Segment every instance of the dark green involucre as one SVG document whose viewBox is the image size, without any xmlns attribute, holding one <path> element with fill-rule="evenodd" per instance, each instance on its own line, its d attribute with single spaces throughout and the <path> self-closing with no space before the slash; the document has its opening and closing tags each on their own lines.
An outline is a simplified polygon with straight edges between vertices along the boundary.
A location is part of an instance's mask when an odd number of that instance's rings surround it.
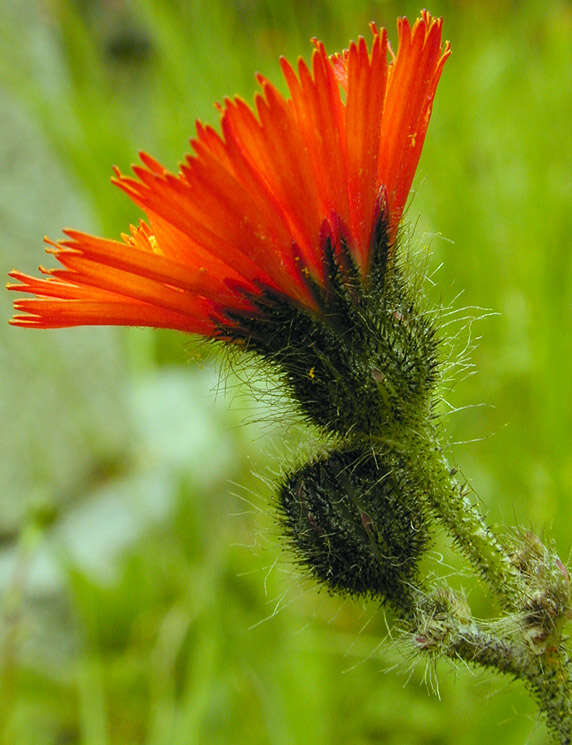
<svg viewBox="0 0 572 745">
<path fill-rule="evenodd" d="M 437 373 L 437 341 L 434 327 L 426 315 L 420 312 L 400 271 L 388 240 L 385 220 L 379 217 L 372 239 L 370 266 L 365 276 L 358 270 L 347 242 L 342 239 L 335 247 L 329 231 L 324 229 L 322 238 L 325 286 L 319 285 L 306 275 L 303 279 L 312 292 L 320 311 L 315 315 L 294 306 L 290 301 L 268 290 L 248 298 L 257 309 L 255 314 L 233 318 L 234 326 L 224 328 L 225 337 L 240 341 L 249 349 L 257 352 L 277 368 L 293 398 L 307 419 L 329 432 L 340 436 L 395 437 L 406 427 L 415 427 L 427 417 Z"/>
</svg>

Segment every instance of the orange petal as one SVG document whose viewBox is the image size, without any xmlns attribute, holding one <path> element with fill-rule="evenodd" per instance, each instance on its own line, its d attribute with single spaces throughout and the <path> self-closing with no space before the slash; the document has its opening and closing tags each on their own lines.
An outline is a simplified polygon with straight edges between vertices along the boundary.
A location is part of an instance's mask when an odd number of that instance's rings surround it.
<svg viewBox="0 0 572 745">
<path fill-rule="evenodd" d="M 399 45 L 396 58 L 390 69 L 381 132 L 378 166 L 378 183 L 385 185 L 390 221 L 390 235 L 394 237 L 408 195 L 421 152 L 431 113 L 433 99 L 443 66 L 450 53 L 448 42 L 443 51 L 441 44 L 442 19 L 432 19 L 429 13 L 424 12 L 411 29 L 406 17 L 398 20 Z"/>
</svg>

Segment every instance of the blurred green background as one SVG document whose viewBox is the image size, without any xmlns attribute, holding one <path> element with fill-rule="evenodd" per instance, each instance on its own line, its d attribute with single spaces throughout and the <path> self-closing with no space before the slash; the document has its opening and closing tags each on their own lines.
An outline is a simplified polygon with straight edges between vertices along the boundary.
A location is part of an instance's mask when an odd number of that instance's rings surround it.
<svg viewBox="0 0 572 745">
<path fill-rule="evenodd" d="M 0 579 L 0 743 L 4 745 L 306 745 L 487 745 L 540 745 L 546 735 L 521 685 L 458 665 L 414 666 L 406 645 L 390 643 L 391 632 L 377 604 L 331 597 L 299 574 L 277 534 L 271 510 L 272 485 L 285 458 L 292 458 L 307 437 L 290 417 L 277 421 L 266 401 L 244 383 L 249 367 L 223 368 L 210 348 L 178 334 L 145 330 L 89 329 L 37 332 L 8 328 L 11 296 L 1 294 Z M 453 459 L 470 479 L 492 522 L 529 525 L 542 535 L 552 535 L 564 559 L 572 542 L 572 401 L 572 7 L 569 2 L 435 1 L 429 10 L 445 17 L 444 28 L 455 49 L 443 76 L 407 216 L 420 252 L 430 251 L 434 302 L 478 306 L 497 313 L 471 325 L 476 373 L 446 395 L 461 410 L 448 418 Z M 333 52 L 366 30 L 369 19 L 388 27 L 394 43 L 396 15 L 417 16 L 416 3 L 355 0 L 22 0 L 2 0 L 0 14 L 0 259 L 4 275 L 14 266 L 31 272 L 43 259 L 41 237 L 71 226 L 115 237 L 140 214 L 108 181 L 113 162 L 126 171 L 142 148 L 175 169 L 197 119 L 217 123 L 213 102 L 238 92 L 251 101 L 256 70 L 279 82 L 278 56 L 310 56 L 309 37 L 317 35 Z M 457 579 L 467 590 L 477 615 L 493 612 L 470 574 Z M 429 562 L 441 573 L 460 560 L 437 543 Z"/>
</svg>

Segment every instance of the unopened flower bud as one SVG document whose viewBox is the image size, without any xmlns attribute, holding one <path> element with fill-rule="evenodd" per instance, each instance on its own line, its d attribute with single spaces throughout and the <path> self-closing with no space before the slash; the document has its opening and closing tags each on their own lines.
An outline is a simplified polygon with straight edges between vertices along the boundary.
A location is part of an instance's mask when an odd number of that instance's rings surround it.
<svg viewBox="0 0 572 745">
<path fill-rule="evenodd" d="M 427 521 L 408 474 L 396 454 L 357 450 L 340 450 L 301 468 L 285 480 L 280 491 L 280 506 L 284 528 L 300 563 L 309 568 L 315 577 L 327 584 L 331 590 L 380 597 L 401 612 L 410 609 L 412 592 L 417 578 L 417 564 L 428 543 Z"/>
</svg>

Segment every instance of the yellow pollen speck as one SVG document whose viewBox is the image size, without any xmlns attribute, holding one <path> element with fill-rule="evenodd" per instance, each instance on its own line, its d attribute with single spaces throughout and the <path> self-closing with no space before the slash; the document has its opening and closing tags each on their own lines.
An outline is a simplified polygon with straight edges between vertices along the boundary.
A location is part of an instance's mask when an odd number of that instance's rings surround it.
<svg viewBox="0 0 572 745">
<path fill-rule="evenodd" d="M 409 135 L 410 143 L 411 147 L 414 148 L 416 143 L 416 139 L 417 133 L 415 132 Z"/>
<path fill-rule="evenodd" d="M 308 372 L 308 377 L 313 380 L 315 379 L 315 368 L 313 365 Z"/>
</svg>

